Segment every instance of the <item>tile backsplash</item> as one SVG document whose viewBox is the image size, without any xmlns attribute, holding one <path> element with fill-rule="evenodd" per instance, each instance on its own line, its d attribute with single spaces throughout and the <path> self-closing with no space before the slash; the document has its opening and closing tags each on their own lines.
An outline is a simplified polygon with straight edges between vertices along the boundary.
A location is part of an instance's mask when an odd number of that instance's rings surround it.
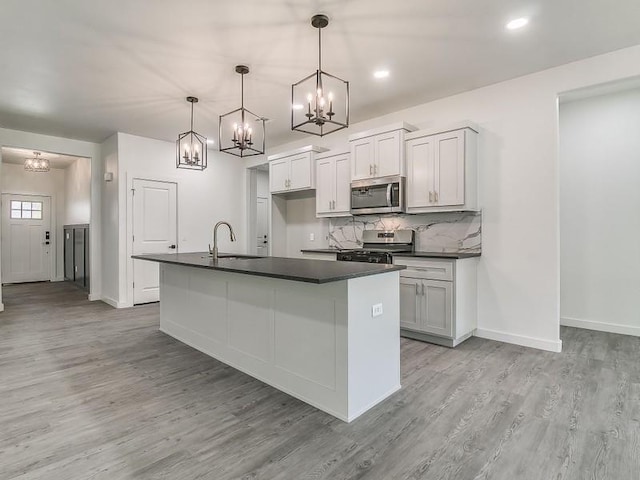
<svg viewBox="0 0 640 480">
<path fill-rule="evenodd" d="M 373 215 L 338 218 L 331 219 L 329 226 L 329 246 L 339 248 L 357 248 L 362 246 L 362 230 L 379 229 L 391 230 L 404 229 L 412 229 L 416 232 L 415 241 L 415 251 L 449 252 L 468 251 L 481 251 L 481 233 L 482 215 L 478 212 L 453 212 L 451 213 L 442 213 L 407 215 Z"/>
</svg>

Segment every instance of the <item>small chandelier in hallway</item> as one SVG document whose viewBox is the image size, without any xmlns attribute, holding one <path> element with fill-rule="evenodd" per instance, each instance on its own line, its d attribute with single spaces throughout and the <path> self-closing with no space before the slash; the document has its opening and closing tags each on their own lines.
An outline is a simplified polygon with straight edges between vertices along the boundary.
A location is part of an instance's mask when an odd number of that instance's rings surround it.
<svg viewBox="0 0 640 480">
<path fill-rule="evenodd" d="M 40 157 L 41 153 L 39 152 L 34 152 L 34 158 L 26 158 L 24 165 L 24 170 L 32 172 L 50 172 L 50 163 L 48 159 Z"/>
</svg>

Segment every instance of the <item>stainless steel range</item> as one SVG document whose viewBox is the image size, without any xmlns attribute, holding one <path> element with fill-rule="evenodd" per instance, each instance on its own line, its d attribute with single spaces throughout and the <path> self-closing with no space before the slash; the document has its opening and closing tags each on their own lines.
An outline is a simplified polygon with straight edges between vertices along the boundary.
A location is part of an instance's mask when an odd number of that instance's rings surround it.
<svg viewBox="0 0 640 480">
<path fill-rule="evenodd" d="M 415 234 L 413 230 L 365 230 L 363 233 L 363 247 L 360 249 L 342 251 L 337 254 L 337 261 L 350 261 L 374 263 L 383 263 L 392 264 L 392 253 L 402 253 L 413 252 L 414 248 L 414 238 Z"/>
</svg>

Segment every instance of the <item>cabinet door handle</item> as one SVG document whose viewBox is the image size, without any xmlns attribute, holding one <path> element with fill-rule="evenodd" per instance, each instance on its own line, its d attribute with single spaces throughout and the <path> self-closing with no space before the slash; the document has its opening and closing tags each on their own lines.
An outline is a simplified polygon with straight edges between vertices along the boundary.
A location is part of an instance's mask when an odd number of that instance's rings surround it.
<svg viewBox="0 0 640 480">
<path fill-rule="evenodd" d="M 429 191 L 429 203 L 433 203 L 433 192 L 431 191 Z"/>
<path fill-rule="evenodd" d="M 335 208 L 335 203 L 336 203 L 334 199 L 332 202 L 332 209 L 335 210 L 336 206 Z"/>
<path fill-rule="evenodd" d="M 438 191 L 434 192 L 435 203 L 438 203 L 438 192 L 436 192 Z"/>
<path fill-rule="evenodd" d="M 373 167 L 370 163 L 369 174 L 372 175 L 373 175 Z"/>
<path fill-rule="evenodd" d="M 416 296 L 420 294 L 419 291 L 419 285 L 417 282 L 415 285 L 415 292 Z"/>
<path fill-rule="evenodd" d="M 377 175 L 377 165 L 374 164 L 374 175 Z"/>
<path fill-rule="evenodd" d="M 424 297 L 426 293 L 425 292 L 425 285 L 426 284 L 422 283 L 422 294 Z"/>
</svg>

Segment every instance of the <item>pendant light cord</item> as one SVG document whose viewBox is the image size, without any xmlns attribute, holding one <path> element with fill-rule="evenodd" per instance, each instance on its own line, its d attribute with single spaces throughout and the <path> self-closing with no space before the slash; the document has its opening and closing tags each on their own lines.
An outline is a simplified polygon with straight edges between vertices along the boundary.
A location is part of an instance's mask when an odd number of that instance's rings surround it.
<svg viewBox="0 0 640 480">
<path fill-rule="evenodd" d="M 321 59 L 322 49 L 321 38 L 321 34 L 322 28 L 318 28 L 319 37 L 318 41 L 319 45 L 318 52 L 319 52 L 318 59 L 318 70 L 322 71 Z"/>
<path fill-rule="evenodd" d="M 190 130 L 193 131 L 193 126 L 194 108 L 194 102 L 190 102 L 191 104 L 191 126 Z"/>
</svg>

